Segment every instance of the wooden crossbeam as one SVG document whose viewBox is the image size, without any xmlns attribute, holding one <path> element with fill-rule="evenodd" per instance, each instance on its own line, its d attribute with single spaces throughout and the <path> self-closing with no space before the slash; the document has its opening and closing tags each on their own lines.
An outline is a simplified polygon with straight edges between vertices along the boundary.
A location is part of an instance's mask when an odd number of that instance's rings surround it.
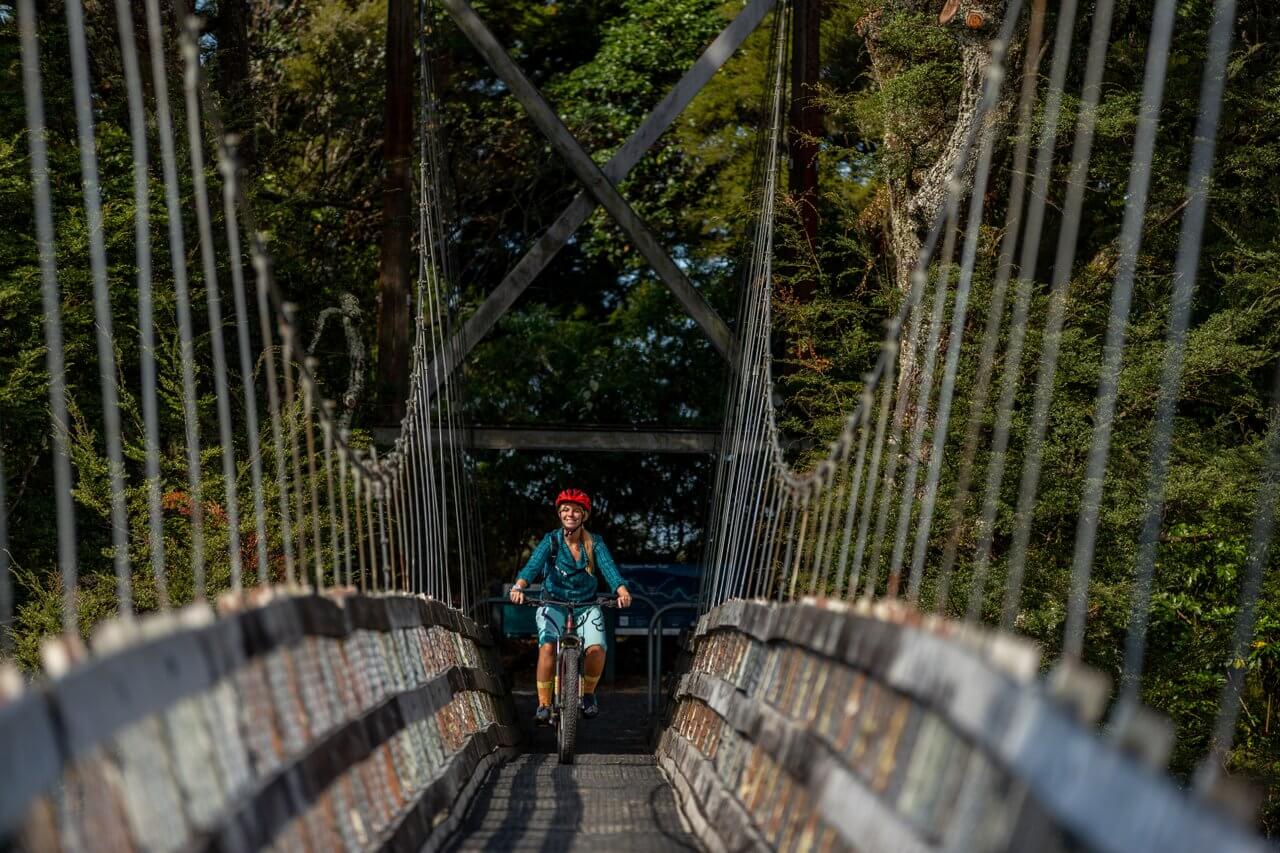
<svg viewBox="0 0 1280 853">
<path fill-rule="evenodd" d="M 509 273 L 455 336 L 437 363 L 427 371 L 428 394 L 433 394 L 441 381 L 452 373 L 469 352 L 487 333 L 559 251 L 590 214 L 597 202 L 591 192 L 583 191 L 572 201 L 539 240 Z M 754 30 L 775 4 L 777 0 L 751 0 L 730 24 L 724 29 L 632 135 L 601 170 L 611 185 L 625 177 L 643 155 Z M 680 280 L 706 309 L 727 335 L 727 330 L 676 267 Z M 515 73 L 520 73 L 489 33 L 489 41 Z M 478 17 L 467 6 L 474 23 L 487 33 Z M 572 140 L 564 126 L 555 118 L 565 136 Z M 541 100 L 535 88 L 526 80 L 527 87 Z M 723 356 L 730 350 L 716 346 Z M 464 26 L 464 32 L 480 48 Z M 481 50 L 487 61 L 491 58 Z M 494 65 L 500 76 L 504 73 Z"/>
<path fill-rule="evenodd" d="M 613 452 L 711 454 L 715 452 L 720 432 L 708 430 L 644 430 L 604 427 L 577 429 L 491 426 L 466 428 L 456 432 L 458 442 L 467 449 L 558 451 L 569 453 L 588 452 Z M 399 434 L 397 429 L 374 429 L 373 436 L 378 444 L 390 445 Z M 447 433 L 437 433 L 436 442 L 440 446 L 450 443 Z"/>
</svg>

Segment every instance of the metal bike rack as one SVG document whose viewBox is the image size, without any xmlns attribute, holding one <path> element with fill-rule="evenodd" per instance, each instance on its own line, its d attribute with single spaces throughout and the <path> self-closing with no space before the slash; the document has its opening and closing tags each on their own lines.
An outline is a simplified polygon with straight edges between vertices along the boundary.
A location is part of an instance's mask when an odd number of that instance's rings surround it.
<svg viewBox="0 0 1280 853">
<path fill-rule="evenodd" d="M 661 627 L 664 614 L 670 610 L 684 609 L 699 610 L 699 605 L 695 602 L 675 602 L 655 611 L 648 628 L 648 658 L 649 670 L 647 687 L 648 691 L 648 710 L 651 717 L 661 701 L 661 654 L 662 640 Z M 655 627 L 657 631 L 655 644 Z M 655 692 L 657 700 L 655 703 Z"/>
<path fill-rule="evenodd" d="M 652 641 L 655 620 L 660 621 L 660 616 L 668 610 L 680 608 L 697 608 L 696 603 L 678 602 L 659 609 L 650 597 L 641 594 L 631 593 L 632 600 L 644 603 L 654 611 L 654 615 L 651 619 L 646 640 L 647 685 L 649 708 L 649 713 L 652 714 L 654 703 L 653 696 L 654 674 L 654 645 Z M 517 606 L 506 596 L 491 596 L 472 603 L 467 615 L 472 616 L 483 606 L 498 604 Z M 659 635 L 658 651 L 660 668 L 661 643 Z"/>
</svg>

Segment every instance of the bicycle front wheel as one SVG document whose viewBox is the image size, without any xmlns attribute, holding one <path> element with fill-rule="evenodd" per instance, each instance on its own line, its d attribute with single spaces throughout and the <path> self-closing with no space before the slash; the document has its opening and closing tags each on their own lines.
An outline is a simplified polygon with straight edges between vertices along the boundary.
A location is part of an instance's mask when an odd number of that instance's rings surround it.
<svg viewBox="0 0 1280 853">
<path fill-rule="evenodd" d="M 573 764 L 576 738 L 581 709 L 579 684 L 580 678 L 579 656 L 581 651 L 577 648 L 562 648 L 560 652 L 559 694 L 558 751 L 559 762 L 563 764 Z"/>
</svg>

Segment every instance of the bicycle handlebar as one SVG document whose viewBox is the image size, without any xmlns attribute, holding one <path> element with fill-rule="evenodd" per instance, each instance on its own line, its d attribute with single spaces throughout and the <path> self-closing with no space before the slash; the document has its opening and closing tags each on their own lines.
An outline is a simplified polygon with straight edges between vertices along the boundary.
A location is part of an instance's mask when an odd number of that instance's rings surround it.
<svg viewBox="0 0 1280 853">
<path fill-rule="evenodd" d="M 535 598 L 526 595 L 524 601 L 516 606 L 524 606 L 539 607 L 545 605 L 550 605 L 579 608 L 589 606 L 618 607 L 618 598 L 614 595 L 598 595 L 594 601 L 574 602 L 546 597 Z M 515 604 L 509 598 L 508 603 Z"/>
</svg>

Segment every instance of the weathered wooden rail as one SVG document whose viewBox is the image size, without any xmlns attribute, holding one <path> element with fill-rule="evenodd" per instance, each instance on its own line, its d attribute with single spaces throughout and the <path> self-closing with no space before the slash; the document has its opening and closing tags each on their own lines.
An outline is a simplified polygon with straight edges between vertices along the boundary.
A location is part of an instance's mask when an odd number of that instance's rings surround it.
<svg viewBox="0 0 1280 853">
<path fill-rule="evenodd" d="M 372 849 L 417 850 L 436 843 L 453 828 L 455 805 L 493 761 L 517 742 L 510 707 L 488 631 L 438 602 L 407 596 L 334 595 L 283 595 L 216 620 L 206 607 L 130 625 L 114 624 L 83 662 L 55 668 L 47 682 L 0 705 L 0 847 L 35 850 L 110 849 Z"/>
<path fill-rule="evenodd" d="M 1039 678 L 1039 653 L 1025 641 L 882 608 L 875 614 L 835 602 L 809 600 L 791 604 L 735 600 L 708 613 L 698 624 L 690 662 L 673 695 L 671 724 L 662 736 L 657 753 L 702 841 L 713 850 L 782 849 L 889 851 L 965 850 L 969 851 L 1080 850 L 1168 853 L 1175 851 L 1263 851 L 1271 848 L 1211 802 L 1187 795 L 1164 771 L 1134 754 L 1138 738 L 1103 737 L 1087 717 L 1099 711 L 1095 677 Z"/>
</svg>

